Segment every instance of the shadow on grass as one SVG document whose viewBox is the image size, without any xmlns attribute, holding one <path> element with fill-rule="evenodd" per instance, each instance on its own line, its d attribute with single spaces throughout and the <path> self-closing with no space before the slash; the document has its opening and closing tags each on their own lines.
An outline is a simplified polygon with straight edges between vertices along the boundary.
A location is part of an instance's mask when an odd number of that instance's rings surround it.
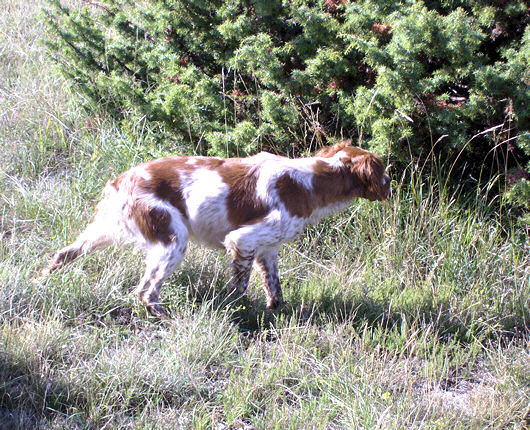
<svg viewBox="0 0 530 430">
<path fill-rule="evenodd" d="M 29 370 L 31 363 L 21 362 L 10 357 L 5 353 L 0 353 L 0 429 L 47 429 L 52 421 L 63 421 L 68 411 L 68 387 L 54 381 L 52 379 Z M 81 427 L 81 422 L 69 422 L 68 428 Z"/>
<path fill-rule="evenodd" d="M 192 399 L 212 400 L 211 394 L 205 386 L 196 391 L 192 383 L 181 386 L 169 388 L 138 376 L 139 380 L 133 383 L 126 381 L 120 386 L 109 385 L 96 387 L 94 391 L 87 391 L 85 386 L 57 380 L 53 373 L 46 374 L 47 365 L 32 362 L 30 358 L 15 356 L 6 351 L 0 353 L 0 430 L 17 429 L 24 430 L 33 429 L 66 428 L 70 429 L 131 427 L 134 420 L 150 407 L 163 408 L 169 407 L 179 409 Z M 119 402 L 107 403 L 107 396 L 119 398 Z M 107 375 L 109 382 L 122 375 Z M 58 378 L 65 373 L 62 369 L 57 369 Z M 101 415 L 89 416 L 95 412 Z"/>
<path fill-rule="evenodd" d="M 392 307 L 390 302 L 378 302 L 368 297 L 350 299 L 335 295 L 330 302 L 325 296 L 311 303 L 296 299 L 284 303 L 278 310 L 272 311 L 267 309 L 260 304 L 251 303 L 248 298 L 241 298 L 239 308 L 234 314 L 234 319 L 238 324 L 241 331 L 252 332 L 260 332 L 267 329 L 284 325 L 284 322 L 294 319 L 301 325 L 307 324 L 318 326 L 347 323 L 351 324 L 353 328 L 361 330 L 366 327 L 387 330 L 391 330 L 402 325 L 406 320 L 409 324 L 415 320 L 421 321 L 422 325 L 433 325 L 441 340 L 452 338 L 464 342 L 470 341 L 470 333 L 465 323 L 461 321 L 457 321 L 449 315 L 444 315 L 442 308 L 438 314 L 429 306 L 418 308 L 413 312 Z"/>
<path fill-rule="evenodd" d="M 220 310 L 228 306 L 232 308 L 232 320 L 244 334 L 253 336 L 271 328 L 283 327 L 290 321 L 317 326 L 332 324 L 350 323 L 355 329 L 376 328 L 388 331 L 405 324 L 415 323 L 420 326 L 431 326 L 439 341 L 465 343 L 480 340 L 494 339 L 503 342 L 509 342 L 512 338 L 528 335 L 530 324 L 529 316 L 498 316 L 498 320 L 493 323 L 486 319 L 479 321 L 475 314 L 464 309 L 454 312 L 449 301 L 438 300 L 435 304 L 427 298 L 410 306 L 396 306 L 390 297 L 376 300 L 358 291 L 336 291 L 328 288 L 318 292 L 318 297 L 308 301 L 295 292 L 291 292 L 288 285 L 284 286 L 284 292 L 289 298 L 276 310 L 266 309 L 264 294 L 260 291 L 253 294 L 248 294 L 229 300 L 226 297 L 228 290 L 226 286 L 228 278 L 217 278 L 217 286 L 206 285 L 204 276 L 194 276 L 189 269 L 186 276 L 194 287 L 188 289 L 188 299 L 198 303 L 209 301 L 213 310 Z"/>
<path fill-rule="evenodd" d="M 470 310 L 456 308 L 448 301 L 439 300 L 435 303 L 429 298 L 421 298 L 409 306 L 397 306 L 391 296 L 374 299 L 358 285 L 352 285 L 345 289 L 339 285 L 334 287 L 312 285 L 308 294 L 288 282 L 283 287 L 287 299 L 279 309 L 273 311 L 265 308 L 265 296 L 255 280 L 248 293 L 238 297 L 227 298 L 230 273 L 225 267 L 205 266 L 189 262 L 165 283 L 162 289 L 162 300 L 172 313 L 178 313 L 180 307 L 187 307 L 191 304 L 209 303 L 213 312 L 230 307 L 233 322 L 243 334 L 253 336 L 270 329 L 284 327 L 290 323 L 309 324 L 315 326 L 348 323 L 355 329 L 374 328 L 389 331 L 405 323 L 431 327 L 441 342 L 467 342 L 490 339 L 504 341 L 530 334 L 530 315 L 495 315 L 493 310 L 480 321 Z M 136 303 L 134 298 L 124 301 L 120 299 L 106 304 L 98 303 L 97 310 L 92 306 L 80 312 L 81 318 L 94 318 L 91 322 L 100 325 L 116 325 L 131 326 L 140 330 L 149 325 L 150 318 L 141 304 Z M 126 281 L 121 288 L 122 294 L 128 294 L 135 288 Z M 76 326 L 79 322 L 75 317 L 70 323 Z M 311 299 L 303 299 L 309 295 Z"/>
</svg>

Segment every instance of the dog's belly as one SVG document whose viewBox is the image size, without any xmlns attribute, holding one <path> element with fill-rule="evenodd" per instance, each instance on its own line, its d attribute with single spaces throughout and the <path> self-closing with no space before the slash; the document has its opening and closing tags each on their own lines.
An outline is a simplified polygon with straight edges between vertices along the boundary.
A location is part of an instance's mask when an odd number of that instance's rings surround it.
<svg viewBox="0 0 530 430">
<path fill-rule="evenodd" d="M 202 244 L 208 247 L 216 249 L 223 249 L 224 247 L 223 243 L 226 236 L 232 229 L 227 228 L 223 228 L 219 229 L 219 226 L 203 225 L 205 224 L 198 223 L 190 227 L 190 238 L 194 241 L 198 243 Z"/>
<path fill-rule="evenodd" d="M 195 241 L 206 245 L 213 248 L 223 248 L 223 242 L 226 235 L 235 228 L 227 220 L 226 206 L 223 199 L 215 198 L 206 198 L 197 205 L 188 204 L 188 210 L 189 218 L 187 223 L 191 238 Z"/>
</svg>

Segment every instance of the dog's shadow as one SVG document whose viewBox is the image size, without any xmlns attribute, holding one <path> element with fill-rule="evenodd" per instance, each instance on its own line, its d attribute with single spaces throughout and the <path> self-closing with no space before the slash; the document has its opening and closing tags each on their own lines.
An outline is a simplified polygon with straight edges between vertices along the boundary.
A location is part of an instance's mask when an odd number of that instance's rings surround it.
<svg viewBox="0 0 530 430">
<path fill-rule="evenodd" d="M 230 296 L 228 286 L 230 279 L 228 274 L 211 269 L 211 274 L 207 268 L 200 273 L 192 267 L 183 270 L 169 282 L 179 285 L 168 286 L 167 291 L 180 290 L 186 303 L 190 301 L 199 305 L 207 303 L 214 312 L 230 309 L 231 320 L 242 334 L 252 337 L 265 332 L 270 333 L 270 329 L 291 326 L 302 326 L 307 325 L 321 327 L 331 324 L 351 324 L 354 329 L 362 330 L 366 327 L 387 330 L 402 326 L 404 322 L 409 324 L 414 320 L 425 326 L 432 325 L 434 330 L 442 337 L 466 341 L 468 333 L 465 321 L 460 321 L 449 312 L 449 303 L 437 303 L 435 307 L 430 301 L 421 302 L 413 309 L 393 305 L 391 297 L 375 300 L 367 294 L 352 295 L 326 287 L 324 283 L 313 299 L 307 299 L 296 287 L 296 281 L 288 280 L 283 283 L 284 300 L 278 309 L 271 310 L 266 308 L 265 296 L 257 278 L 253 277 L 247 293 L 240 296 Z M 318 289 L 318 285 L 312 287 Z"/>
</svg>

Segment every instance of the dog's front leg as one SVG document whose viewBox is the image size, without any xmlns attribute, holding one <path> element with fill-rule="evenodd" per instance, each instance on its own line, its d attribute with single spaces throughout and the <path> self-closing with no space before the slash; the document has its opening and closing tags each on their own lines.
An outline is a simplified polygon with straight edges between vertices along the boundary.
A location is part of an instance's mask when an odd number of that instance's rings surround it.
<svg viewBox="0 0 530 430">
<path fill-rule="evenodd" d="M 267 308 L 274 309 L 280 305 L 282 301 L 282 293 L 279 279 L 277 262 L 278 256 L 278 247 L 261 253 L 255 258 L 254 266 L 260 275 L 262 281 L 262 285 L 267 295 Z"/>
<path fill-rule="evenodd" d="M 231 283 L 231 293 L 234 294 L 240 295 L 245 293 L 248 287 L 252 265 L 254 258 L 254 250 L 249 250 L 239 249 L 234 243 L 233 245 L 226 247 L 231 256 L 231 264 L 233 275 Z"/>
<path fill-rule="evenodd" d="M 278 306 L 282 299 L 280 284 L 278 279 L 277 258 L 278 251 L 284 232 L 279 228 L 279 224 L 273 220 L 265 220 L 264 222 L 246 226 L 233 231 L 226 236 L 224 244 L 232 259 L 232 266 L 234 273 L 232 284 L 232 290 L 240 294 L 244 293 L 247 289 L 253 262 L 262 279 L 263 285 L 267 295 L 267 308 L 274 308 Z"/>
</svg>

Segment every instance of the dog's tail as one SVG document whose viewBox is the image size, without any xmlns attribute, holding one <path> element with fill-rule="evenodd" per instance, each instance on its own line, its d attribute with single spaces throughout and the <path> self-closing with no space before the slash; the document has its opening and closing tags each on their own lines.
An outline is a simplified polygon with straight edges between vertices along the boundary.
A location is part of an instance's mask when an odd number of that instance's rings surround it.
<svg viewBox="0 0 530 430">
<path fill-rule="evenodd" d="M 73 243 L 63 248 L 55 253 L 46 267 L 42 270 L 42 275 L 45 276 L 55 271 L 64 265 L 72 262 L 79 257 L 96 250 L 101 249 L 116 243 L 123 242 L 130 235 L 124 221 L 124 212 L 127 207 L 127 195 L 124 190 L 126 183 L 129 179 L 126 174 L 122 174 L 112 181 L 108 182 L 104 190 L 104 198 L 97 204 L 94 220 L 76 239 Z"/>
</svg>

